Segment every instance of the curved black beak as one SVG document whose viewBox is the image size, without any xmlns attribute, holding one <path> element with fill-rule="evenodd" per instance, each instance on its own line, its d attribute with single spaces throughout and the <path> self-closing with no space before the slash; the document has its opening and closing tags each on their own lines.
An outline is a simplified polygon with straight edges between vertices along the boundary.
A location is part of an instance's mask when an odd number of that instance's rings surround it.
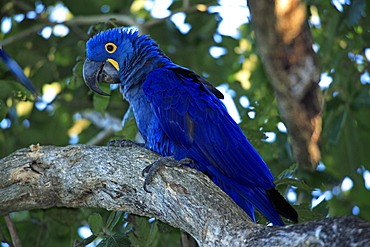
<svg viewBox="0 0 370 247">
<path fill-rule="evenodd" d="M 110 95 L 101 90 L 98 84 L 98 82 L 113 84 L 120 83 L 120 78 L 119 73 L 116 69 L 111 63 L 106 61 L 102 62 L 97 62 L 86 59 L 84 63 L 83 70 L 83 75 L 85 83 L 90 89 L 96 93 L 107 96 L 111 96 Z"/>
</svg>

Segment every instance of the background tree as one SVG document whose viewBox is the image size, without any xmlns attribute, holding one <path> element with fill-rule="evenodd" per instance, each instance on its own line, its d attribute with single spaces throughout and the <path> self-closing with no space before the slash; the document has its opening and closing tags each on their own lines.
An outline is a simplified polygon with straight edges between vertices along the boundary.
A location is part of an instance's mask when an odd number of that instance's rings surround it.
<svg viewBox="0 0 370 247">
<path fill-rule="evenodd" d="M 227 19 L 223 12 L 226 8 L 213 1 L 175 1 L 169 4 L 169 17 L 159 18 L 155 15 L 156 5 L 150 1 L 132 1 L 116 2 L 95 0 L 65 1 L 57 4 L 52 1 L 3 1 L 0 10 L 2 29 L 0 35 L 1 43 L 11 56 L 20 63 L 26 74 L 43 94 L 43 102 L 34 103 L 29 95 L 0 62 L 0 128 L 0 157 L 4 157 L 18 149 L 34 144 L 64 146 L 77 143 L 105 145 L 112 139 L 135 138 L 136 128 L 133 120 L 129 117 L 122 129 L 120 121 L 129 107 L 117 90 L 113 90 L 111 98 L 90 93 L 82 81 L 81 72 L 86 40 L 100 28 L 108 28 L 114 26 L 136 26 L 144 33 L 150 34 L 175 63 L 188 67 L 206 78 L 215 85 L 221 85 L 231 93 L 242 121 L 240 125 L 252 143 L 260 153 L 276 177 L 283 178 L 278 188 L 297 204 L 304 205 L 298 208 L 301 217 L 300 221 L 311 220 L 314 216 L 306 210 L 313 206 L 322 216 L 358 215 L 369 220 L 370 212 L 368 203 L 370 183 L 368 144 L 370 136 L 370 130 L 367 123 L 370 119 L 369 70 L 370 51 L 366 45 L 370 29 L 365 17 L 370 14 L 370 6 L 363 0 L 355 0 L 350 3 L 338 1 L 309 1 L 303 7 L 307 14 L 321 73 L 322 108 L 321 161 L 317 171 L 307 171 L 300 166 L 296 170 L 297 156 L 292 154 L 290 143 L 301 145 L 288 138 L 283 122 L 287 120 L 280 115 L 275 97 L 277 89 L 268 83 L 273 80 L 270 70 L 263 66 L 260 58 L 269 51 L 258 51 L 264 44 L 247 19 L 248 9 L 243 1 L 243 7 L 233 10 L 233 17 L 241 17 L 246 23 L 239 28 L 240 34 L 233 37 L 222 34 L 222 28 Z M 74 239 L 81 239 L 77 234 L 78 228 L 87 224 L 88 216 L 98 211 L 107 220 L 109 213 L 103 210 L 82 209 L 78 210 L 53 208 L 49 210 L 36 210 L 19 212 L 11 215 L 23 244 L 33 246 L 66 245 Z M 115 227 L 115 232 L 126 231 L 133 225 L 146 225 L 148 231 L 155 224 L 159 230 L 154 234 L 158 239 L 175 245 L 179 243 L 180 232 L 158 223 L 148 223 L 146 219 L 126 217 L 129 226 L 122 228 L 123 221 Z M 10 242 L 8 231 L 1 227 L 1 241 Z M 139 232 L 138 227 L 131 236 L 148 236 L 147 231 Z M 287 181 L 287 178 L 296 178 L 309 186 L 304 186 L 302 182 Z M 1 225 L 5 225 L 5 220 L 0 219 Z M 264 218 L 260 217 L 259 222 L 264 223 Z M 185 22 L 180 21 L 185 16 Z"/>
</svg>

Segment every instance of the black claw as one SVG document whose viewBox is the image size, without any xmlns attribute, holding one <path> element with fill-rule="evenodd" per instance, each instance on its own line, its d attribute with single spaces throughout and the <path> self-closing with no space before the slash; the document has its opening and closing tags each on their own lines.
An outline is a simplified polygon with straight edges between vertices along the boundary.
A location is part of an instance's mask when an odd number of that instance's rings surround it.
<svg viewBox="0 0 370 247">
<path fill-rule="evenodd" d="M 145 177 L 148 172 L 149 174 L 149 172 L 151 168 L 154 163 L 151 164 L 145 167 L 142 171 L 142 176 Z"/>
<path fill-rule="evenodd" d="M 143 189 L 146 191 L 144 192 L 151 193 L 153 192 L 147 189 L 147 184 L 148 186 L 149 182 L 147 182 L 146 178 L 143 185 Z"/>
<path fill-rule="evenodd" d="M 191 168 L 194 168 L 195 166 L 195 164 L 193 160 L 189 158 L 185 158 L 179 161 L 183 164 L 187 164 L 190 165 Z"/>
<path fill-rule="evenodd" d="M 176 160 L 173 156 L 169 156 L 167 157 L 162 157 L 160 158 L 156 161 L 149 165 L 144 168 L 142 172 L 142 176 L 145 177 L 145 182 L 144 180 L 143 188 L 146 192 L 151 193 L 153 193 L 147 189 L 147 185 L 149 185 L 152 181 L 154 176 L 158 169 L 164 166 L 171 167 L 176 167 L 181 166 L 185 164 L 193 164 L 194 167 L 194 162 L 193 160 L 189 158 L 185 158 L 180 160 Z"/>
</svg>

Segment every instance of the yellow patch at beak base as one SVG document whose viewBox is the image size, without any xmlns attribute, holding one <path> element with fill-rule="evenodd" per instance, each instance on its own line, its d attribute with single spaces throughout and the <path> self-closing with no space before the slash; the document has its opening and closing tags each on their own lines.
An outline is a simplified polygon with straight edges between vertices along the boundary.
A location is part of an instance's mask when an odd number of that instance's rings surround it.
<svg viewBox="0 0 370 247">
<path fill-rule="evenodd" d="M 119 71 L 119 67 L 118 62 L 112 59 L 107 59 L 106 61 L 110 62 L 115 68 L 118 72 Z"/>
</svg>

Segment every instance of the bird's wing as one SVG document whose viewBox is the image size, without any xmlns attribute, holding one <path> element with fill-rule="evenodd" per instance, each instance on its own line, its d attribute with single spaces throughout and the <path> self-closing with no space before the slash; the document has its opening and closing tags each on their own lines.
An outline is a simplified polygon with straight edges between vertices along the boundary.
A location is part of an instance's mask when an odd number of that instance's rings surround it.
<svg viewBox="0 0 370 247">
<path fill-rule="evenodd" d="M 183 156 L 178 158 L 190 157 L 197 162 L 196 168 L 211 175 L 216 184 L 223 189 L 254 219 L 254 215 L 251 204 L 255 207 L 275 224 L 281 225 L 282 222 L 266 190 L 274 188 L 273 176 L 262 159 L 248 141 L 239 127 L 232 119 L 221 101 L 201 83 L 194 83 L 191 79 L 167 69 L 156 69 L 150 73 L 143 85 L 143 89 L 148 102 L 150 103 L 162 129 L 170 139 L 178 145 L 178 152 Z"/>
<path fill-rule="evenodd" d="M 169 138 L 190 152 L 192 158 L 202 162 L 207 162 L 207 165 L 212 165 L 225 175 L 238 180 L 242 183 L 260 186 L 266 189 L 273 187 L 273 177 L 262 159 L 247 140 L 237 124 L 232 119 L 227 112 L 223 104 L 209 91 L 201 84 L 194 83 L 186 78 L 170 70 L 164 69 L 156 69 L 150 73 L 143 86 L 148 102 L 150 102 L 162 128 Z"/>
</svg>

